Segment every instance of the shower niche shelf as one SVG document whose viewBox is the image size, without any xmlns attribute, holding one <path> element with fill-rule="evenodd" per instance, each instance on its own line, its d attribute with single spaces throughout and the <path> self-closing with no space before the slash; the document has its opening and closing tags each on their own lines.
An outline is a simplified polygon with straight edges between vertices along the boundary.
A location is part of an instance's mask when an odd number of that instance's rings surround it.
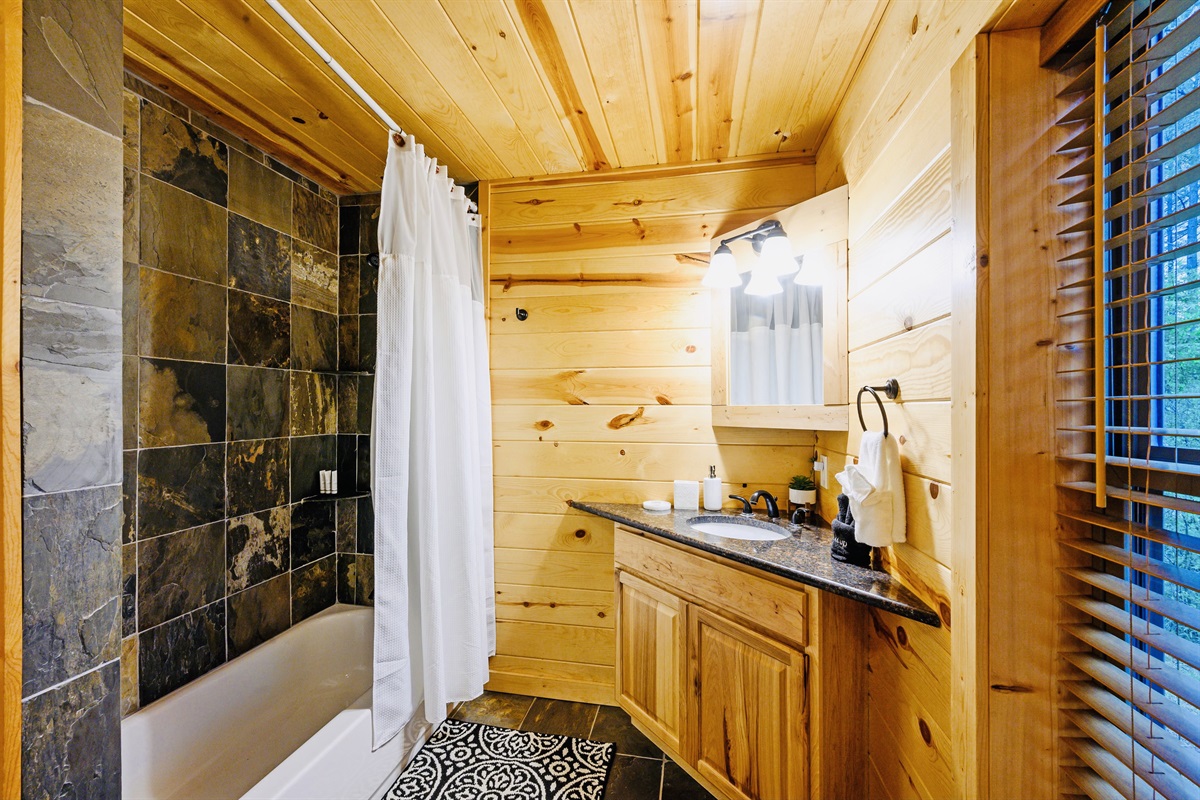
<svg viewBox="0 0 1200 800">
<path fill-rule="evenodd" d="M 351 492 L 316 494 L 304 497 L 299 500 L 300 503 L 318 501 L 330 501 L 356 499 L 370 497 L 370 491 L 356 491 Z"/>
</svg>

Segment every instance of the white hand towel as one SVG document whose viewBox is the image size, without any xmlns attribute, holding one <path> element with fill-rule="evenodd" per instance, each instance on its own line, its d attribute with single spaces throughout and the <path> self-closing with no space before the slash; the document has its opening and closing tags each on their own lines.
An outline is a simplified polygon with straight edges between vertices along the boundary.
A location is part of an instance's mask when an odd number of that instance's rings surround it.
<svg viewBox="0 0 1200 800">
<path fill-rule="evenodd" d="M 884 437 L 880 432 L 865 432 L 862 437 L 858 465 L 848 464 L 843 472 L 836 476 L 850 501 L 850 506 L 855 522 L 855 538 L 861 543 L 874 547 L 882 547 L 906 541 L 905 501 L 898 445 L 894 437 Z"/>
</svg>

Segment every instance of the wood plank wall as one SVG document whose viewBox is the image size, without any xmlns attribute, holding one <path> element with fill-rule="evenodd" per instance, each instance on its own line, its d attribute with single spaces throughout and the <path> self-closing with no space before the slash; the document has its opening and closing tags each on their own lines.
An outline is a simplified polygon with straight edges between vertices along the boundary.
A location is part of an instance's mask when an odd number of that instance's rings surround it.
<svg viewBox="0 0 1200 800">
<path fill-rule="evenodd" d="M 957 491 L 974 492 L 974 486 L 952 488 L 951 400 L 952 338 L 951 67 L 1003 3 L 900 0 L 889 5 L 875 39 L 817 156 L 817 191 L 848 183 L 850 188 L 849 386 L 852 399 L 861 385 L 897 377 L 902 387 L 901 402 L 887 404 L 890 426 L 901 444 L 908 516 L 908 542 L 889 549 L 885 564 L 938 611 L 944 627 L 932 628 L 872 610 L 869 655 L 869 782 L 871 800 L 934 799 L 971 796 L 955 757 L 961 714 L 952 714 L 952 620 L 953 551 L 959 538 L 975 532 L 951 528 L 952 501 Z M 830 488 L 819 493 L 824 515 L 836 512 L 837 483 L 831 476 L 858 453 L 861 432 L 852 406 L 849 434 L 819 434 L 818 451 L 830 459 Z M 868 423 L 878 428 L 878 412 L 866 411 Z"/>
<path fill-rule="evenodd" d="M 742 161 L 480 185 L 488 245 L 493 413 L 498 654 L 493 658 L 490 689 L 593 702 L 614 703 L 613 523 L 568 509 L 568 499 L 634 503 L 651 498 L 670 499 L 675 478 L 702 479 L 711 463 L 725 479 L 725 495 L 761 488 L 784 495 L 787 477 L 803 469 L 813 452 L 815 434 L 712 428 L 710 413 L 710 293 L 700 287 L 712 236 L 813 196 L 814 168 L 811 159 L 774 159 L 768 162 Z"/>
</svg>

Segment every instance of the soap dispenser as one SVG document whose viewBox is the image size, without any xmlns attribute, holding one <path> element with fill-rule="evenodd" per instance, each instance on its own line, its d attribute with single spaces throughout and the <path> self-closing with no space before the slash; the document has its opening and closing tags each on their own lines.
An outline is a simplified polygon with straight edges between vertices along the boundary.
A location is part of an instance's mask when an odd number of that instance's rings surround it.
<svg viewBox="0 0 1200 800">
<path fill-rule="evenodd" d="M 703 482 L 703 500 L 704 508 L 709 511 L 720 511 L 723 506 L 723 501 L 722 480 L 716 476 L 716 469 L 715 465 L 711 465 L 709 471 L 709 477 L 705 478 Z"/>
</svg>

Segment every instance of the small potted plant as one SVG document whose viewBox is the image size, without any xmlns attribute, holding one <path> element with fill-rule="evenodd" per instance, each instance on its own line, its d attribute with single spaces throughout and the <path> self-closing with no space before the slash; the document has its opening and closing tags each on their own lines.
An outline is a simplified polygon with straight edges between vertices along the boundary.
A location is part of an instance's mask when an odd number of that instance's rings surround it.
<svg viewBox="0 0 1200 800">
<path fill-rule="evenodd" d="M 813 480 L 806 476 L 797 475 L 792 477 L 789 486 L 789 500 L 796 505 L 810 505 L 816 503 L 816 486 Z"/>
</svg>

